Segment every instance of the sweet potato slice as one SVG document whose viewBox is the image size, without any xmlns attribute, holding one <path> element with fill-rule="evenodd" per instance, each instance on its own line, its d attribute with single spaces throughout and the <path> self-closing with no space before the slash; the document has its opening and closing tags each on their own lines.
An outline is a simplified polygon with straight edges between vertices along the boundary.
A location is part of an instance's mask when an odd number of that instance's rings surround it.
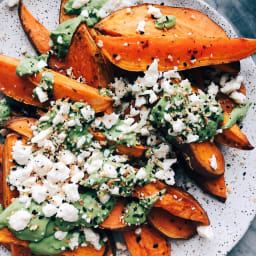
<svg viewBox="0 0 256 256">
<path fill-rule="evenodd" d="M 180 239 L 180 238 L 184 239 L 188 239 L 196 233 L 196 227 L 197 227 L 196 223 L 191 221 L 179 218 L 160 208 L 153 208 L 148 215 L 147 218 L 151 225 L 164 235 L 170 238 Z"/>
<path fill-rule="evenodd" d="M 35 125 L 36 121 L 38 121 L 34 118 L 22 117 L 15 117 L 17 118 L 13 118 L 7 122 L 6 128 L 7 128 L 19 134 L 28 138 L 30 138 L 33 136 L 33 132 L 31 128 L 31 126 Z"/>
<path fill-rule="evenodd" d="M 142 229 L 140 234 L 135 234 L 134 230 L 132 231 L 127 231 L 123 233 L 125 241 L 128 247 L 131 256 L 167 256 L 171 255 L 171 247 L 167 240 L 166 240 L 156 231 L 152 228 L 146 225 L 145 225 L 140 228 Z"/>
<path fill-rule="evenodd" d="M 135 6 L 131 8 L 131 12 L 127 14 L 126 8 L 114 12 L 94 26 L 103 34 L 114 36 L 133 36 L 136 32 L 137 27 L 140 21 L 145 20 L 146 23 L 145 28 L 145 33 L 142 35 L 149 36 L 160 36 L 164 35 L 180 37 L 188 37 L 189 32 L 193 38 L 216 37 L 216 33 L 220 37 L 225 37 L 225 33 L 221 27 L 220 27 L 204 14 L 196 10 L 185 8 L 179 8 L 167 6 L 155 5 L 155 7 L 160 9 L 163 15 L 172 15 L 176 17 L 176 22 L 175 26 L 170 29 L 166 30 L 160 30 L 155 27 L 155 19 L 151 17 L 148 13 L 148 4 L 142 4 L 144 5 Z"/>
<path fill-rule="evenodd" d="M 177 38 L 169 36 L 160 37 L 146 36 L 112 37 L 113 36 L 97 36 L 95 41 L 99 42 L 100 39 L 103 42 L 102 53 L 115 65 L 123 69 L 131 71 L 146 71 L 148 66 L 152 63 L 153 58 L 159 59 L 158 67 L 160 71 L 165 71 L 174 69 L 175 65 L 180 70 L 184 70 L 202 66 L 214 65 L 233 62 L 247 57 L 256 52 L 256 39 L 245 39 L 243 38 L 231 39 L 222 38 L 218 39 Z"/>
<path fill-rule="evenodd" d="M 155 183 L 151 183 L 143 187 L 139 187 L 136 189 L 136 193 L 134 193 L 134 197 L 139 197 L 149 196 L 159 192 L 166 187 L 167 191 L 162 198 L 155 203 L 154 207 L 158 207 L 163 209 L 167 211 L 173 215 L 181 218 L 194 221 L 199 222 L 206 225 L 209 225 L 209 219 L 206 213 L 199 203 L 198 203 L 194 197 L 180 188 L 172 187 L 168 187 L 160 182 Z"/>
<path fill-rule="evenodd" d="M 28 256 L 32 255 L 31 250 L 28 248 L 18 245 L 11 245 L 11 252 L 12 256 Z"/>
<path fill-rule="evenodd" d="M 253 150 L 254 148 L 249 141 L 247 137 L 241 130 L 237 124 L 236 124 L 231 127 L 232 128 L 226 129 L 224 129 L 222 133 L 215 136 L 215 141 L 222 144 L 227 146 L 236 148 L 244 150 Z M 228 121 L 229 117 L 230 116 L 226 113 L 224 113 L 224 120 L 223 125 Z"/>
<path fill-rule="evenodd" d="M 2 228 L 4 229 L 0 229 L 0 243 L 3 243 L 15 245 L 19 245 L 25 247 L 29 246 L 27 241 L 23 241 L 16 238 L 13 233 L 6 228 Z"/>
<path fill-rule="evenodd" d="M 49 46 L 50 38 L 50 31 L 47 29 L 36 19 L 33 16 L 27 9 L 23 3 L 23 1 L 20 1 L 18 11 L 19 9 L 19 16 L 24 30 L 28 37 L 39 54 L 44 54 L 51 50 L 51 47 Z"/>
<path fill-rule="evenodd" d="M 100 250 L 96 250 L 94 247 L 90 246 L 84 247 L 80 247 L 72 251 L 66 251 L 59 254 L 56 256 L 104 256 L 108 249 L 107 248 L 105 244 Z"/>
<path fill-rule="evenodd" d="M 113 209 L 107 219 L 104 220 L 100 225 L 101 228 L 113 230 L 119 230 L 124 228 L 127 227 L 127 224 L 122 221 L 123 212 L 126 204 L 125 200 L 118 200 L 115 204 L 115 205 Z"/>
<path fill-rule="evenodd" d="M 65 4 L 69 1 L 67 0 L 61 0 L 60 12 L 59 19 L 59 23 L 61 23 L 65 22 L 65 21 L 73 18 L 77 16 L 78 15 L 67 15 L 64 9 Z"/>
<path fill-rule="evenodd" d="M 191 169 L 196 172 L 203 176 L 211 178 L 215 178 L 220 176 L 224 174 L 225 168 L 225 163 L 223 155 L 216 145 L 212 142 L 208 141 L 203 141 L 205 142 L 197 143 L 193 143 L 184 145 L 179 149 L 187 163 L 188 163 Z M 216 170 L 212 168 L 210 160 L 211 159 L 213 155 L 215 155 L 217 164 L 217 166 Z"/>
<path fill-rule="evenodd" d="M 39 83 L 41 78 L 41 74 L 28 78 L 25 77 L 23 78 L 16 76 L 15 71 L 17 66 L 19 62 L 18 60 L 7 56 L 0 55 L 0 90 L 6 95 L 24 103 L 36 106 L 43 107 L 43 105 L 36 99 L 32 97 L 34 87 Z M 69 98 L 74 101 L 84 101 L 91 105 L 97 113 L 105 110 L 111 105 L 112 99 L 108 97 L 104 97 L 100 95 L 98 90 L 87 85 L 78 82 L 53 71 L 47 70 L 49 72 L 53 73 L 54 77 L 53 92 L 53 99 Z"/>
</svg>

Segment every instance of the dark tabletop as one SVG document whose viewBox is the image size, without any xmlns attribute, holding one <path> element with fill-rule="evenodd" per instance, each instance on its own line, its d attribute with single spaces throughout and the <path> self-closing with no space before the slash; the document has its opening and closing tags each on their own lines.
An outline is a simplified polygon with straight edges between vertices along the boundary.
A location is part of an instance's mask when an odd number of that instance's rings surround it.
<svg viewBox="0 0 256 256">
<path fill-rule="evenodd" d="M 204 0 L 213 7 L 230 21 L 237 32 L 240 36 L 251 38 L 256 38 L 256 0 Z M 251 226 L 246 234 L 243 238 L 238 244 L 227 256 L 256 256 L 256 217 Z M 254 61 L 256 61 L 256 56 L 254 56 Z"/>
<path fill-rule="evenodd" d="M 237 32 L 241 36 L 251 38 L 256 38 L 256 0 L 204 0 L 213 7 L 230 21 Z M 248 231 L 241 241 L 238 244 L 227 256 L 256 256 L 256 217 Z M 256 61 L 256 56 L 254 56 L 254 60 Z M 0 0 L 1 3 L 4 0 Z"/>
</svg>

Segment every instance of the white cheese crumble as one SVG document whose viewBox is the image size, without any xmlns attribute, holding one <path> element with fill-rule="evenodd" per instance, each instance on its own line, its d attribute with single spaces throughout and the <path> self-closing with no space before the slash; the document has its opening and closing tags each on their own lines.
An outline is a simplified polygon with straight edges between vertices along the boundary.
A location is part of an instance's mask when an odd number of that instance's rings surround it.
<svg viewBox="0 0 256 256">
<path fill-rule="evenodd" d="M 215 171 L 218 167 L 217 162 L 215 154 L 214 153 L 210 159 L 209 158 L 210 164 L 210 165 Z"/>
<path fill-rule="evenodd" d="M 228 82 L 225 82 L 224 84 L 225 79 L 227 79 L 225 75 L 223 79 L 222 77 L 220 82 L 221 86 L 223 86 L 220 90 L 221 92 L 225 94 L 229 94 L 235 91 L 240 89 L 242 81 L 243 81 L 243 77 L 242 76 L 238 76 L 234 78 Z"/>
<path fill-rule="evenodd" d="M 49 100 L 49 98 L 47 92 L 43 91 L 42 88 L 41 88 L 37 86 L 34 91 L 37 97 L 41 103 L 43 103 Z"/>
<path fill-rule="evenodd" d="M 40 60 L 37 65 L 38 69 L 40 70 L 48 65 L 46 61 L 42 60 Z"/>
<path fill-rule="evenodd" d="M 98 47 L 102 48 L 104 45 L 102 40 L 98 40 L 97 45 Z"/>
<path fill-rule="evenodd" d="M 243 93 L 235 91 L 231 93 L 229 97 L 233 100 L 238 104 L 242 104 L 245 103 L 246 99 L 246 97 Z"/>
<path fill-rule="evenodd" d="M 217 93 L 218 95 L 219 88 L 214 82 L 210 82 L 212 83 L 208 86 L 208 94 L 213 95 L 211 96 L 216 97 Z"/>
<path fill-rule="evenodd" d="M 79 9 L 88 3 L 90 0 L 74 0 L 73 5 L 72 3 L 72 8 L 75 9 Z"/>
<path fill-rule="evenodd" d="M 61 162 L 57 162 L 59 163 L 54 163 L 53 168 L 49 172 L 47 176 L 49 181 L 56 182 L 63 182 L 68 178 L 69 178 L 70 169 L 63 163 Z"/>
<path fill-rule="evenodd" d="M 146 171 L 144 167 L 140 168 L 136 175 L 136 178 L 140 180 L 144 180 L 146 177 L 147 176 Z"/>
<path fill-rule="evenodd" d="M 32 152 L 32 148 L 31 146 L 27 146 L 23 145 L 23 143 L 19 140 L 17 140 L 15 144 L 12 149 L 13 149 L 13 153 L 12 154 L 13 158 L 18 164 L 23 165 L 27 164 Z"/>
<path fill-rule="evenodd" d="M 104 164 L 102 172 L 102 175 L 109 178 L 117 178 L 117 174 L 118 176 L 116 169 L 114 165 L 106 163 L 107 164 Z"/>
<path fill-rule="evenodd" d="M 80 195 L 78 191 L 78 185 L 76 184 L 66 184 L 64 185 L 63 185 L 62 189 L 66 195 L 66 200 L 70 202 L 75 202 L 79 200 L 80 199 Z"/>
<path fill-rule="evenodd" d="M 112 114 L 107 114 L 105 113 L 103 117 L 100 119 L 106 128 L 109 129 L 116 124 L 119 119 L 119 115 L 118 115 L 113 112 Z"/>
<path fill-rule="evenodd" d="M 140 227 L 136 229 L 135 232 L 136 235 L 141 235 L 139 234 L 143 231 L 142 230 Z"/>
<path fill-rule="evenodd" d="M 162 14 L 160 9 L 155 7 L 151 5 L 149 5 L 148 8 L 148 14 L 153 16 L 153 17 L 157 19 L 162 17 Z"/>
<path fill-rule="evenodd" d="M 47 196 L 47 191 L 46 187 L 39 185 L 34 185 L 31 190 L 32 192 L 32 196 L 33 200 L 39 204 L 40 204 L 45 201 L 45 200 Z"/>
<path fill-rule="evenodd" d="M 79 246 L 79 233 L 74 233 L 72 238 L 70 239 L 69 246 L 71 250 L 73 250 Z"/>
<path fill-rule="evenodd" d="M 145 31 L 145 27 L 146 23 L 144 20 L 139 22 L 137 27 L 136 30 L 137 33 L 144 33 Z"/>
<path fill-rule="evenodd" d="M 32 216 L 28 211 L 24 210 L 20 210 L 18 211 L 17 211 L 13 214 L 10 216 L 9 220 L 9 224 L 11 228 L 12 229 L 16 231 L 21 231 L 25 229 L 28 225 L 29 224 L 32 217 Z"/>
<path fill-rule="evenodd" d="M 59 208 L 56 216 L 59 218 L 61 218 L 65 221 L 70 222 L 76 222 L 78 219 L 78 211 L 73 205 L 66 203 L 62 203 Z"/>
<path fill-rule="evenodd" d="M 51 204 L 46 204 L 46 205 L 42 207 L 42 210 L 45 216 L 46 217 L 50 217 L 54 216 L 57 212 L 57 207 L 55 205 Z"/>
<path fill-rule="evenodd" d="M 65 239 L 68 233 L 69 232 L 57 231 L 54 233 L 54 237 L 58 240 L 60 240 L 60 241 Z"/>
<path fill-rule="evenodd" d="M 211 226 L 198 226 L 197 228 L 197 232 L 200 237 L 211 240 L 211 238 L 212 240 L 214 236 Z"/>
<path fill-rule="evenodd" d="M 100 235 L 92 230 L 93 229 L 88 228 L 84 228 L 84 234 L 86 242 L 87 242 L 93 245 L 96 250 L 100 250 L 102 247 L 100 243 Z"/>
</svg>

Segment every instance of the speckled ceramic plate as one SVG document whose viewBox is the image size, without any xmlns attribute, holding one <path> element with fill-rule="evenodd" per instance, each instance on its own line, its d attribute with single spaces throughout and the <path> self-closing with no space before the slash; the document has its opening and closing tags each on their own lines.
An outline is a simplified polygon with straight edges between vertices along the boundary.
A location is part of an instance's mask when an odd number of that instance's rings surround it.
<svg viewBox="0 0 256 256">
<path fill-rule="evenodd" d="M 217 256 L 226 255 L 243 236 L 252 220 L 255 215 L 256 205 L 256 162 L 255 151 L 245 152 L 223 147 L 226 163 L 226 171 L 225 175 L 229 193 L 227 202 L 223 204 L 203 193 L 194 184 L 189 190 L 199 201 L 207 212 L 210 218 L 215 235 L 213 240 L 207 241 L 197 236 L 187 241 L 180 240 L 172 241 L 172 256 Z M 21 57 L 21 51 L 25 47 L 29 53 L 35 53 L 24 33 L 20 24 L 17 12 L 17 8 L 9 9 L 4 1 L 0 6 L 0 50 L 3 54 L 15 57 Z M 57 26 L 60 0 L 23 0 L 28 8 L 48 29 L 52 30 Z M 229 36 L 235 37 L 236 35 L 230 24 L 218 13 L 201 0 L 160 0 L 168 5 L 187 7 L 196 9 L 206 14 L 225 29 Z M 256 92 L 255 88 L 256 80 L 256 68 L 251 58 L 242 61 L 242 75 L 244 75 L 248 98 L 253 102 L 256 97 Z M 254 103 L 243 123 L 243 129 L 253 144 L 256 145 L 256 140 L 255 136 L 256 128 L 256 112 Z M 0 255 L 10 255 L 5 250 L 0 248 Z M 158 3 L 161 1 L 144 1 Z"/>
</svg>

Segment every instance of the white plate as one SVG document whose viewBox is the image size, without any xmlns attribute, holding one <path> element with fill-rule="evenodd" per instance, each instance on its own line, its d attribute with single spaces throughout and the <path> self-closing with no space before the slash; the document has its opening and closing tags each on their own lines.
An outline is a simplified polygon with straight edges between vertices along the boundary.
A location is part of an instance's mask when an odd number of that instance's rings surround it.
<svg viewBox="0 0 256 256">
<path fill-rule="evenodd" d="M 227 184 L 231 192 L 228 196 L 227 202 L 223 204 L 203 193 L 195 185 L 189 190 L 199 201 L 208 213 L 215 233 L 215 238 L 211 241 L 207 241 L 197 236 L 187 241 L 178 240 L 172 242 L 172 256 L 219 256 L 227 254 L 243 236 L 255 215 L 256 205 L 256 183 L 255 176 L 256 164 L 255 151 L 245 152 L 223 147 L 226 163 L 226 173 L 225 173 Z M 0 6 L 0 51 L 6 55 L 17 57 L 21 56 L 21 49 L 25 47 L 29 53 L 35 53 L 24 33 L 20 24 L 17 12 L 17 8 L 10 10 L 6 5 L 6 0 Z M 23 0 L 28 8 L 48 29 L 52 30 L 57 26 L 60 0 Z M 188 7 L 196 9 L 206 14 L 225 29 L 229 36 L 236 36 L 234 31 L 229 23 L 219 14 L 212 8 L 200 0 L 183 0 L 160 0 L 168 5 Z M 245 78 L 245 82 L 248 98 L 253 102 L 256 97 L 256 68 L 251 58 L 242 61 L 242 74 Z M 243 131 L 247 134 L 253 145 L 256 145 L 255 133 L 256 115 L 255 103 L 253 104 L 244 121 L 243 127 Z M 0 255 L 9 255 L 7 252 L 0 248 Z M 144 1 L 158 3 L 161 1 Z M 227 164 L 231 165 L 228 168 Z"/>
</svg>

